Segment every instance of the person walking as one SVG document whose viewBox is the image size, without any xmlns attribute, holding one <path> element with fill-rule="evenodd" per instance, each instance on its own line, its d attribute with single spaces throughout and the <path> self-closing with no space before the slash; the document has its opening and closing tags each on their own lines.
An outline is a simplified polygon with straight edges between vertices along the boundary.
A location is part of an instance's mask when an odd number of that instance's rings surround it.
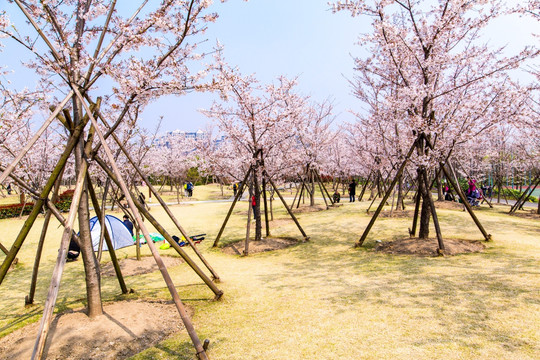
<svg viewBox="0 0 540 360">
<path fill-rule="evenodd" d="M 349 189 L 350 202 L 355 202 L 356 188 L 357 185 L 354 179 L 353 179 L 351 183 L 350 182 L 348 191 Z"/>
</svg>

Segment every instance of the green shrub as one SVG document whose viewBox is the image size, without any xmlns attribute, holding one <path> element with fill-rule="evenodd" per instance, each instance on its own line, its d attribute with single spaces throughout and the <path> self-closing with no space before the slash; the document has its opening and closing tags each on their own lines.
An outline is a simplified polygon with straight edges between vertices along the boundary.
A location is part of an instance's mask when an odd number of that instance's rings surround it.
<svg viewBox="0 0 540 360">
<path fill-rule="evenodd" d="M 74 190 L 66 190 L 66 191 L 59 195 L 57 201 L 56 200 L 55 205 L 58 209 L 58 210 L 66 212 L 70 210 L 69 209 L 71 205 L 74 192 Z"/>
</svg>

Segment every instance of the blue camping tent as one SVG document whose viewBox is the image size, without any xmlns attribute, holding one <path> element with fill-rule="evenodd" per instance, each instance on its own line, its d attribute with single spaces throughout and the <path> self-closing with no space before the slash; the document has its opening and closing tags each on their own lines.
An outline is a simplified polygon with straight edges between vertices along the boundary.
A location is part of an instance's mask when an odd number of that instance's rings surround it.
<svg viewBox="0 0 540 360">
<path fill-rule="evenodd" d="M 127 228 L 121 220 L 111 215 L 105 215 L 105 221 L 106 227 L 109 233 L 115 250 L 118 249 L 129 246 L 134 245 L 134 240 Z M 90 218 L 90 227 L 93 247 L 94 251 L 98 251 L 101 228 L 97 217 Z M 106 241 L 104 239 L 103 244 L 103 251 L 109 250 L 108 249 Z"/>
</svg>

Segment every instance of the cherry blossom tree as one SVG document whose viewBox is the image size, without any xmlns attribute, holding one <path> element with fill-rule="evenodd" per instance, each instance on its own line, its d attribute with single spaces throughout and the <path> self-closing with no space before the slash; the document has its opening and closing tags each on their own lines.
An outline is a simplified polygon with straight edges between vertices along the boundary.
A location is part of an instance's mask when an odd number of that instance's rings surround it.
<svg viewBox="0 0 540 360">
<path fill-rule="evenodd" d="M 82 182 L 77 182 L 73 204 L 73 208 L 77 207 L 82 256 L 85 267 L 89 317 L 102 314 L 99 269 L 90 239 L 87 171 L 90 165 L 87 160 L 99 155 L 99 150 L 104 149 L 114 168 L 112 153 L 106 141 L 123 122 L 130 111 L 133 116 L 156 97 L 170 94 L 181 95 L 189 91 L 206 90 L 210 85 L 201 82 L 212 66 L 198 65 L 205 54 L 200 48 L 207 25 L 217 19 L 217 14 L 207 11 L 213 1 L 205 0 L 172 0 L 158 3 L 143 1 L 116 8 L 116 0 L 72 1 L 57 0 L 44 2 L 35 0 L 28 1 L 14 0 L 6 7 L 7 11 L 0 14 L 0 32 L 5 46 L 16 47 L 25 51 L 25 65 L 38 76 L 41 83 L 58 90 L 51 94 L 51 103 L 58 105 L 42 128 L 47 126 L 56 116 L 70 133 L 65 150 L 43 189 L 29 221 L 33 222 L 70 154 L 74 152 L 76 175 Z M 66 225 L 60 255 L 66 251 L 75 215 L 70 212 Z M 13 249 L 19 248 L 25 237 L 23 229 Z M 139 216 L 129 197 L 130 206 L 139 220 Z M 7 257 L 8 262 L 16 254 L 14 249 Z M 110 122 L 106 125 L 99 125 L 96 119 Z M 200 344 L 196 344 L 199 353 L 205 354 Z M 167 283 L 168 273 L 164 269 L 163 275 Z M 56 299 L 52 285 L 50 297 Z M 105 117 L 110 114 L 116 115 L 112 120 Z M 182 316 L 181 304 L 177 301 L 177 306 Z M 5 275 L 6 263 L 0 268 Z M 64 267 L 59 259 L 58 268 Z M 69 111 L 60 114 L 64 107 Z M 100 139 L 94 146 L 93 139 Z M 85 132 L 88 122 L 91 127 Z M 18 12 L 19 16 L 10 16 Z M 68 101 L 72 105 L 66 108 Z M 8 167 L 6 174 L 12 171 Z M 155 261 L 160 261 L 158 254 Z"/>
<path fill-rule="evenodd" d="M 334 11 L 347 10 L 354 16 L 365 15 L 370 16 L 373 22 L 373 33 L 363 36 L 359 42 L 368 44 L 371 55 L 355 59 L 358 76 L 355 80 L 355 91 L 360 100 L 370 105 L 370 115 L 375 117 L 374 121 L 388 121 L 399 129 L 399 139 L 414 145 L 415 153 L 411 150 L 407 157 L 403 151 L 400 162 L 409 157 L 416 164 L 419 181 L 423 182 L 421 215 L 419 237 L 428 238 L 430 217 L 434 217 L 440 251 L 444 249 L 429 189 L 428 169 L 444 161 L 456 143 L 501 120 L 499 116 L 486 116 L 494 102 L 508 102 L 508 94 L 498 90 L 499 85 L 504 83 L 507 77 L 506 72 L 517 67 L 522 61 L 537 53 L 525 48 L 519 55 L 504 57 L 501 49 L 492 49 L 487 45 L 480 43 L 482 30 L 494 19 L 505 12 L 500 1 L 484 2 L 472 2 L 461 0 L 448 0 L 436 2 L 420 1 L 335 1 Z"/>
<path fill-rule="evenodd" d="M 293 139 L 296 134 L 294 126 L 303 107 L 302 98 L 294 92 L 296 81 L 282 77 L 278 78 L 277 83 L 264 86 L 258 83 L 254 76 L 242 76 L 236 70 L 222 65 L 218 77 L 223 85 L 221 92 L 223 103 L 215 102 L 209 110 L 203 112 L 215 121 L 220 132 L 225 134 L 227 142 L 230 142 L 229 148 L 224 148 L 241 163 L 243 168 L 253 169 L 253 175 L 250 184 L 250 193 L 253 197 L 253 208 L 255 223 L 255 240 L 262 240 L 262 231 L 260 201 L 261 192 L 260 187 L 265 180 L 261 180 L 261 170 L 266 170 L 271 176 L 276 170 L 270 163 L 271 159 L 276 159 L 286 155 L 277 152 L 283 144 Z"/>
</svg>

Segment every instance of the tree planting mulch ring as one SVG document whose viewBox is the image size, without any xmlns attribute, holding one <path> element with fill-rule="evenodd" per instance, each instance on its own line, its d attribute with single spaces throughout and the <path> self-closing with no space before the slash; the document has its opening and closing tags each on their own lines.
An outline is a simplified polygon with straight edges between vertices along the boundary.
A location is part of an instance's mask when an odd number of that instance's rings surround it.
<svg viewBox="0 0 540 360">
<path fill-rule="evenodd" d="M 421 239 L 417 238 L 408 238 L 399 239 L 389 242 L 385 242 L 377 243 L 375 250 L 379 252 L 388 253 L 386 254 L 425 256 L 438 256 L 438 243 L 436 238 Z M 485 245 L 480 241 L 475 241 L 456 239 L 443 239 L 445 250 L 444 255 L 454 255 L 466 253 L 472 253 L 481 252 L 485 249 Z"/>
<path fill-rule="evenodd" d="M 295 207 L 291 209 L 294 213 L 306 213 L 322 211 L 327 209 L 326 205 L 319 205 L 321 204 L 312 206 L 306 205 L 300 205 L 299 209 Z"/>
<path fill-rule="evenodd" d="M 435 208 L 442 209 L 461 210 L 463 211 L 465 208 L 463 204 L 458 202 L 450 201 L 434 201 L 435 207 Z M 473 208 L 476 209 L 476 208 L 477 207 Z"/>
<path fill-rule="evenodd" d="M 153 256 L 143 256 L 140 261 L 135 258 L 120 259 L 119 262 L 123 277 L 124 276 L 130 276 L 150 273 L 159 270 L 157 265 Z M 116 276 L 112 261 L 101 265 L 101 274 L 105 277 Z M 180 258 L 171 256 L 161 256 L 164 263 L 167 268 L 178 265 L 184 261 Z"/>
<path fill-rule="evenodd" d="M 249 254 L 259 253 L 287 248 L 302 242 L 295 238 L 285 237 L 267 237 L 259 241 L 250 240 L 249 245 Z M 222 251 L 227 254 L 234 255 L 239 255 L 237 251 L 242 255 L 245 249 L 245 241 L 241 241 L 233 244 L 230 244 L 222 248 Z M 233 249 L 236 248 L 237 252 Z"/>
<path fill-rule="evenodd" d="M 384 218 L 411 218 L 415 215 L 413 210 L 395 210 L 393 211 L 387 210 L 383 211 L 379 214 L 379 217 Z"/>
<path fill-rule="evenodd" d="M 125 359 L 159 343 L 174 333 L 185 329 L 173 302 L 150 302 L 138 300 L 136 301 L 124 301 L 103 305 L 104 315 L 94 319 L 89 319 L 83 310 L 71 311 L 55 315 L 45 347 L 43 358 L 50 359 Z M 15 359 L 30 359 L 40 323 L 38 321 L 15 331 L 0 340 L 0 360 Z M 193 310 L 187 307 L 188 314 L 192 316 Z"/>
<path fill-rule="evenodd" d="M 540 219 L 540 214 L 537 213 L 537 210 L 529 210 L 525 211 L 521 210 L 519 210 L 514 213 L 510 215 L 515 216 L 522 218 L 533 219 Z"/>
</svg>

